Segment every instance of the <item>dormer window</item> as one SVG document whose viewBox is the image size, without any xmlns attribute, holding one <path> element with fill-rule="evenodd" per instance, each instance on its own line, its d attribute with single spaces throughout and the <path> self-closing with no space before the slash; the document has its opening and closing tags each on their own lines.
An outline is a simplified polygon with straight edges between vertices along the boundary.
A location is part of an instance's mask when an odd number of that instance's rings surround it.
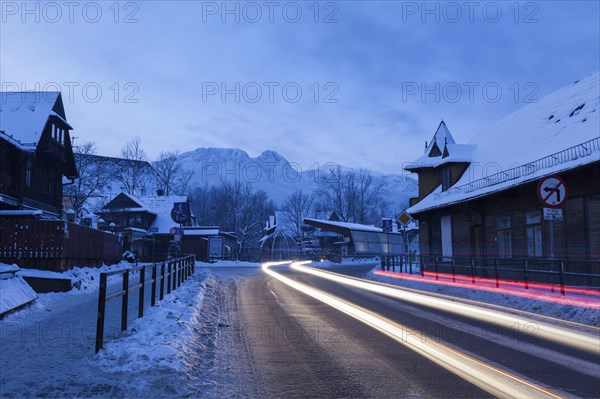
<svg viewBox="0 0 600 399">
<path fill-rule="evenodd" d="M 445 191 L 450 188 L 450 187 L 452 183 L 452 178 L 451 167 L 447 166 L 442 169 L 442 191 Z"/>
<path fill-rule="evenodd" d="M 52 125 L 52 137 L 53 139 L 61 144 L 64 144 L 64 137 L 65 131 L 59 127 L 55 125 Z"/>
</svg>

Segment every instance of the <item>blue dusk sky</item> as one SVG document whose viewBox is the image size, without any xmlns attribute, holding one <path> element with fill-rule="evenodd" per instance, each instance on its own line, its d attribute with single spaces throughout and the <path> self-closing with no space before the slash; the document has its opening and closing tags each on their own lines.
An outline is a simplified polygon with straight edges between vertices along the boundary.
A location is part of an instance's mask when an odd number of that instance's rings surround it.
<svg viewBox="0 0 600 399">
<path fill-rule="evenodd" d="M 600 13 L 598 1 L 460 2 L 344 1 L 330 2 L 249 2 L 153 1 L 41 2 L 1 1 L 0 76 L 3 91 L 26 90 L 62 90 L 68 119 L 79 141 L 95 140 L 101 155 L 117 155 L 125 141 L 139 135 L 150 158 L 165 150 L 189 151 L 199 147 L 239 147 L 254 157 L 269 148 L 304 167 L 331 162 L 395 174 L 422 153 L 425 140 L 430 139 L 442 118 L 458 142 L 467 142 L 482 129 L 517 109 L 600 68 Z"/>
</svg>

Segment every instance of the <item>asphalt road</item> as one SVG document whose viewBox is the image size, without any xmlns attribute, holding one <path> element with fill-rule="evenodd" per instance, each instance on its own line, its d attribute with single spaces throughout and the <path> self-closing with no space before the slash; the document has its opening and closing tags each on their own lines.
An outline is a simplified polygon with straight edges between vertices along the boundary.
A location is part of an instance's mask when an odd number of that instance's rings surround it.
<svg viewBox="0 0 600 399">
<path fill-rule="evenodd" d="M 404 398 L 478 398 L 492 395 L 375 329 L 261 272 L 247 276 L 237 281 L 235 292 L 239 338 L 244 342 L 252 365 L 253 393 L 268 397 L 324 398 L 345 397 Z M 423 339 L 438 342 L 567 397 L 574 396 L 595 398 L 600 397 L 599 361 L 595 355 L 542 339 L 530 330 L 503 328 L 450 313 L 404 302 L 296 271 L 284 266 L 273 269 L 294 280 L 316 288 L 406 326 Z M 362 275 L 370 268 L 352 266 L 333 269 L 339 273 Z"/>
</svg>

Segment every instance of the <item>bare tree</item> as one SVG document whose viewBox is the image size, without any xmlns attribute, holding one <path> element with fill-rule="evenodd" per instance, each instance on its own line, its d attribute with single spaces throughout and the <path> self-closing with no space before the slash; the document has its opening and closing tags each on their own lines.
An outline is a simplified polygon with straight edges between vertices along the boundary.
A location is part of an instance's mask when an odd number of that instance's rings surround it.
<svg viewBox="0 0 600 399">
<path fill-rule="evenodd" d="M 335 211 L 342 221 L 365 223 L 368 217 L 379 216 L 385 207 L 384 191 L 385 187 L 383 180 L 373 176 L 368 170 L 350 171 L 343 171 L 339 165 L 329 170 L 329 174 L 325 176 L 320 180 L 317 193 L 323 206 L 333 211 Z"/>
<path fill-rule="evenodd" d="M 285 211 L 285 216 L 286 220 L 283 222 L 293 229 L 297 239 L 302 240 L 304 237 L 304 232 L 303 227 L 305 218 L 309 216 L 313 206 L 314 196 L 312 193 L 304 193 L 300 188 L 288 196 L 283 205 L 283 211 Z"/>
<path fill-rule="evenodd" d="M 96 153 L 96 146 L 95 142 L 90 141 L 77 145 L 73 146 L 77 168 L 79 176 L 73 183 L 64 187 L 64 195 L 70 202 L 74 210 L 79 213 L 89 199 L 95 195 L 110 179 L 112 171 L 105 163 L 96 161 L 93 155 Z"/>
<path fill-rule="evenodd" d="M 146 187 L 148 183 L 147 181 L 149 177 L 146 172 L 147 164 L 147 157 L 145 152 L 142 147 L 140 138 L 136 136 L 128 142 L 125 145 L 121 150 L 121 158 L 130 162 L 124 162 L 117 173 L 116 177 L 123 185 L 128 193 L 132 195 L 138 194 L 142 189 Z"/>
<path fill-rule="evenodd" d="M 189 183 L 193 174 L 193 170 L 185 169 L 178 161 L 179 152 L 174 151 L 172 152 L 161 152 L 157 161 L 153 163 L 154 168 L 158 176 L 159 186 L 164 189 L 166 195 L 175 194 L 182 195 L 186 194 L 189 188 Z"/>
<path fill-rule="evenodd" d="M 368 217 L 377 216 L 386 206 L 384 198 L 384 192 L 385 188 L 384 181 L 373 176 L 371 172 L 367 170 L 362 169 L 356 173 L 355 186 L 354 221 L 358 223 L 365 223 Z"/>
<path fill-rule="evenodd" d="M 255 191 L 251 185 L 237 181 L 235 182 L 225 182 L 219 186 L 205 186 L 194 190 L 192 194 L 194 210 L 199 223 L 207 225 L 216 225 L 225 231 L 235 232 L 237 237 L 238 253 L 238 258 L 255 260 L 260 250 L 260 244 L 259 240 L 262 235 L 262 224 L 274 210 L 274 205 L 265 192 L 261 190 Z"/>
</svg>

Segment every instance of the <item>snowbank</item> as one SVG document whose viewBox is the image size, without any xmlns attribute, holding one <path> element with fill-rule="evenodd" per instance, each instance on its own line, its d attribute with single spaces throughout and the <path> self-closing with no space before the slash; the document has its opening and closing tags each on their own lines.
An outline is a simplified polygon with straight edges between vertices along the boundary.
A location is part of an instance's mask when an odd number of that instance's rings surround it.
<svg viewBox="0 0 600 399">
<path fill-rule="evenodd" d="M 38 297 L 34 290 L 24 281 L 22 277 L 15 275 L 15 273 L 19 272 L 19 267 L 15 265 L 9 265 L 0 263 L 0 274 L 2 274 L 2 279 L 0 279 L 0 315 L 29 303 L 36 299 Z"/>
<path fill-rule="evenodd" d="M 253 267 L 251 268 L 261 267 L 261 263 L 250 262 L 240 261 L 229 261 L 222 260 L 212 263 L 200 262 L 196 262 L 197 267 L 240 267 Z"/>
</svg>

